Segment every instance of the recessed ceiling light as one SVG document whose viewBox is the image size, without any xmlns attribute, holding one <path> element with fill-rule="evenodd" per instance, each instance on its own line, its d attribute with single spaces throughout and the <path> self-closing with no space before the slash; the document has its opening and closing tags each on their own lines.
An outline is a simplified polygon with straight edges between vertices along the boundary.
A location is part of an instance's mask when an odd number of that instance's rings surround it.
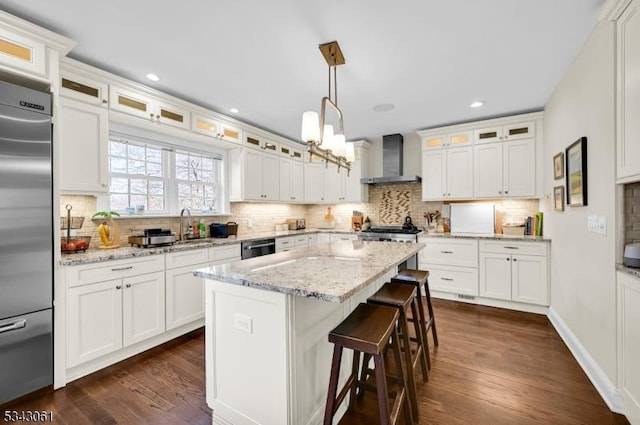
<svg viewBox="0 0 640 425">
<path fill-rule="evenodd" d="M 470 107 L 475 108 L 476 108 L 480 107 L 484 105 L 484 101 L 475 101 L 470 104 Z"/>
<path fill-rule="evenodd" d="M 145 76 L 150 80 L 156 82 L 158 82 L 160 79 L 156 74 L 150 73 Z"/>
<path fill-rule="evenodd" d="M 394 109 L 394 105 L 389 103 L 382 103 L 384 104 L 379 104 L 374 106 L 373 109 L 376 112 L 386 112 L 390 111 Z"/>
<path fill-rule="evenodd" d="M 235 108 L 230 108 L 230 112 L 236 114 L 238 114 L 240 112 L 239 109 Z"/>
</svg>

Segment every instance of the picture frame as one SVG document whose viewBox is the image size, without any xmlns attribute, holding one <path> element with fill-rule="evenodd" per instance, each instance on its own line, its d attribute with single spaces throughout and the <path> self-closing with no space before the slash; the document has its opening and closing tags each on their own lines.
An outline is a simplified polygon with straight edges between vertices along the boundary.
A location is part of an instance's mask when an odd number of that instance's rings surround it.
<svg viewBox="0 0 640 425">
<path fill-rule="evenodd" d="M 564 158 L 565 156 L 563 152 L 560 152 L 553 157 L 554 180 L 557 180 L 563 178 L 565 174 L 565 162 Z"/>
<path fill-rule="evenodd" d="M 564 186 L 558 186 L 554 187 L 554 210 L 557 211 L 564 211 Z"/>
<path fill-rule="evenodd" d="M 588 179 L 587 166 L 587 137 L 582 137 L 566 148 L 565 152 L 566 172 L 566 192 L 568 206 L 588 206 L 588 192 L 587 183 Z"/>
</svg>

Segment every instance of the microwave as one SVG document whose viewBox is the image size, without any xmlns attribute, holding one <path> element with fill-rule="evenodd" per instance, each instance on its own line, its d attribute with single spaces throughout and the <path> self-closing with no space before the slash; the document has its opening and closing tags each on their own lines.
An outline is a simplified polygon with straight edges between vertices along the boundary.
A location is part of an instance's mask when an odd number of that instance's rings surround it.
<svg viewBox="0 0 640 425">
<path fill-rule="evenodd" d="M 306 228 L 306 220 L 302 218 L 297 218 L 299 219 L 287 219 L 288 229 L 291 230 L 301 230 Z"/>
</svg>

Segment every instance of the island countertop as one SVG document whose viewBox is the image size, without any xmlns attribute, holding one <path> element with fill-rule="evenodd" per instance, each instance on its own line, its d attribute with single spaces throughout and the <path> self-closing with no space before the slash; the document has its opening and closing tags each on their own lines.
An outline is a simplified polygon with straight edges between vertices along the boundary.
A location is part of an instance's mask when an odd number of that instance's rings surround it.
<svg viewBox="0 0 640 425">
<path fill-rule="evenodd" d="M 391 269 L 419 252 L 426 245 L 418 243 L 408 243 L 365 241 L 339 241 L 250 259 L 228 264 L 214 265 L 194 271 L 194 275 L 213 280 L 261 289 L 317 299 L 335 303 L 341 303 Z"/>
</svg>

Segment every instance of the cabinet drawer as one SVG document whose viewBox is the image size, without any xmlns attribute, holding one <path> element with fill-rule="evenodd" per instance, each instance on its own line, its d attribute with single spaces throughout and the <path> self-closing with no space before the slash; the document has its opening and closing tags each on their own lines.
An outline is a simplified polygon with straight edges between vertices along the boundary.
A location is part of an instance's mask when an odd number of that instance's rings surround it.
<svg viewBox="0 0 640 425">
<path fill-rule="evenodd" d="M 165 261 L 166 261 L 166 268 L 169 269 L 201 263 L 208 261 L 209 257 L 208 249 L 199 249 L 195 250 L 190 250 L 177 252 L 167 253 Z"/>
<path fill-rule="evenodd" d="M 285 237 L 277 238 L 276 241 L 276 252 L 279 252 L 283 250 L 287 250 L 292 248 L 295 246 L 296 242 L 296 237 L 294 236 L 288 236 L 290 237 Z"/>
<path fill-rule="evenodd" d="M 541 242 L 510 242 L 506 240 L 504 241 L 480 241 L 480 251 L 490 253 L 519 254 L 532 255 L 547 256 L 547 243 Z"/>
<path fill-rule="evenodd" d="M 87 264 L 76 266 L 69 266 L 65 268 L 66 283 L 68 287 L 78 286 L 90 283 L 115 279 L 161 271 L 165 269 L 164 255 L 152 255 L 142 258 L 128 259 L 105 262 Z"/>
<path fill-rule="evenodd" d="M 431 238 L 420 238 L 419 242 L 426 244 L 426 247 L 419 252 L 419 261 L 425 263 L 446 265 L 447 266 L 453 266 L 478 267 L 478 244 L 476 240 L 453 239 Z"/>
<path fill-rule="evenodd" d="M 240 260 L 241 256 L 241 248 L 240 244 L 233 244 L 229 245 L 209 248 L 209 260 L 211 261 L 234 260 L 232 261 Z"/>
<path fill-rule="evenodd" d="M 433 290 L 451 293 L 477 296 L 479 294 L 478 285 L 478 268 L 446 266 L 428 263 L 420 263 L 419 268 L 423 270 L 428 270 L 430 274 L 428 280 L 430 289 Z"/>
<path fill-rule="evenodd" d="M 355 234 L 341 234 L 337 233 L 335 234 L 331 234 L 331 242 L 333 242 L 343 240 L 357 240 L 358 236 Z"/>
<path fill-rule="evenodd" d="M 309 246 L 309 239 L 308 235 L 300 235 L 295 237 L 295 246 L 298 247 L 305 247 Z"/>
</svg>

